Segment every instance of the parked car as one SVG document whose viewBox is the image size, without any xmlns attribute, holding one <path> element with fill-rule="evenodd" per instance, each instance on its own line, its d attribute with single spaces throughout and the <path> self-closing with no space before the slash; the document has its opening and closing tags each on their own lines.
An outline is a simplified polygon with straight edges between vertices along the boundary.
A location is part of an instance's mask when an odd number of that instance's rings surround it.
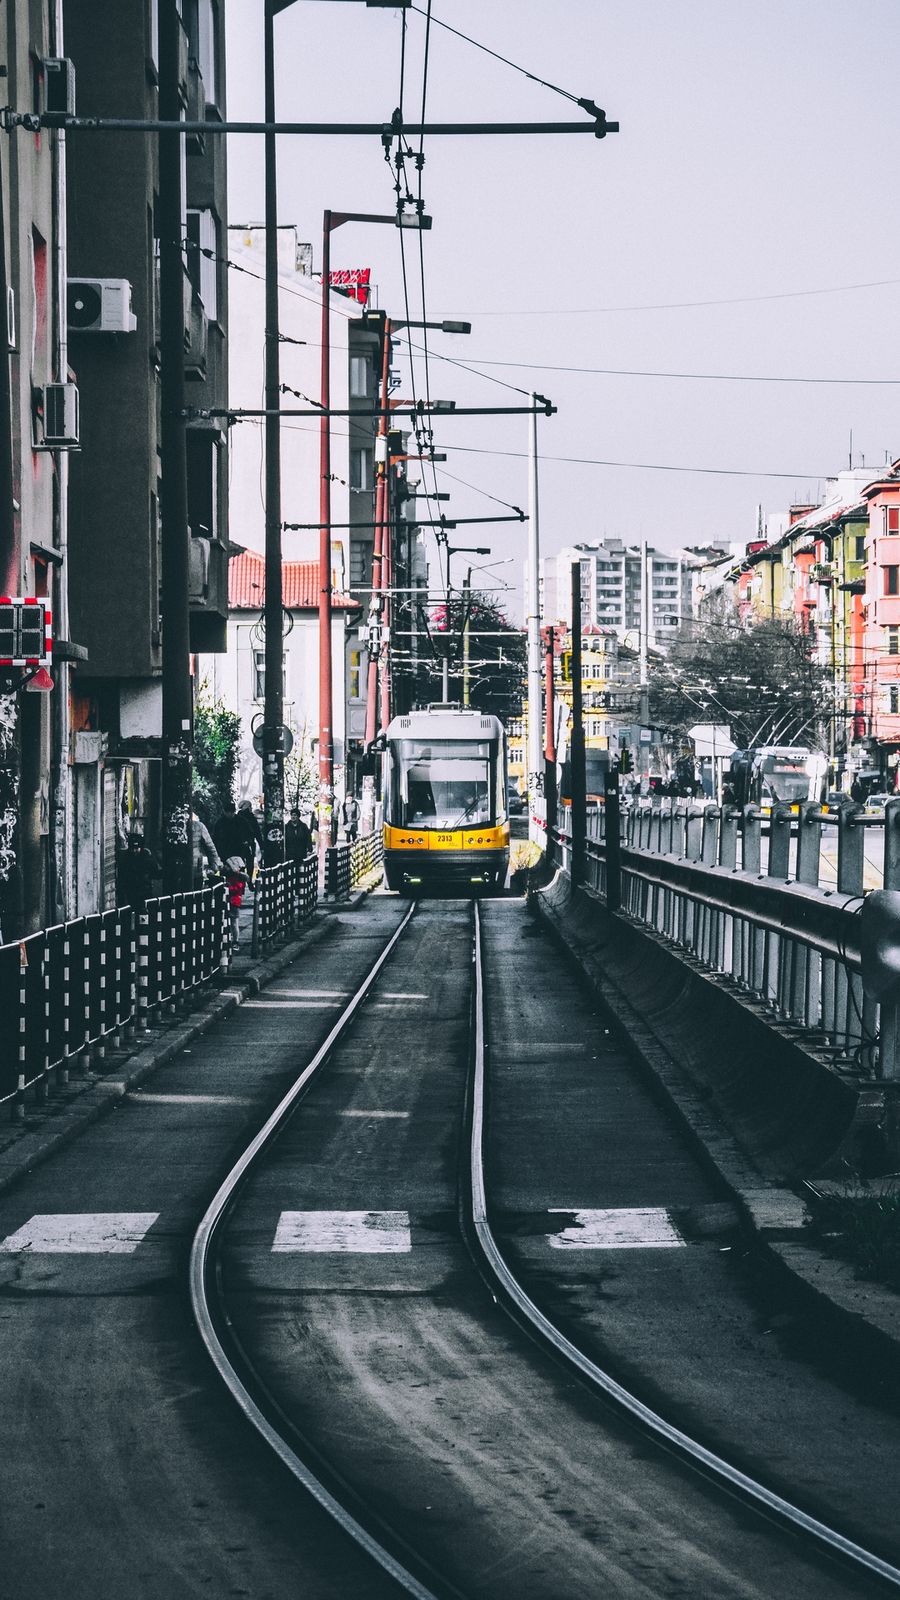
<svg viewBox="0 0 900 1600">
<path fill-rule="evenodd" d="M 526 798 L 519 791 L 514 783 L 509 783 L 507 790 L 507 796 L 508 810 L 510 815 L 519 815 L 524 813 L 526 809 Z"/>
<path fill-rule="evenodd" d="M 895 794 L 887 792 L 869 794 L 866 800 L 864 810 L 865 815 L 883 816 L 886 804 L 897 796 Z"/>
</svg>

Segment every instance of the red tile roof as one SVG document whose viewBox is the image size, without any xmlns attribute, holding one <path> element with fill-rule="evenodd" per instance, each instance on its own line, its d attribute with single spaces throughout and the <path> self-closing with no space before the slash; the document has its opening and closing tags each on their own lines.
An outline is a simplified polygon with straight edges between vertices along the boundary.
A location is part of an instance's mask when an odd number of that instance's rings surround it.
<svg viewBox="0 0 900 1600">
<path fill-rule="evenodd" d="M 263 555 L 248 550 L 231 558 L 229 565 L 229 609 L 262 610 L 265 598 L 265 565 Z M 283 602 L 286 609 L 317 610 L 319 597 L 319 563 L 315 561 L 296 562 L 282 562 Z M 332 607 L 337 610 L 359 608 L 359 602 L 335 590 L 332 595 Z"/>
</svg>

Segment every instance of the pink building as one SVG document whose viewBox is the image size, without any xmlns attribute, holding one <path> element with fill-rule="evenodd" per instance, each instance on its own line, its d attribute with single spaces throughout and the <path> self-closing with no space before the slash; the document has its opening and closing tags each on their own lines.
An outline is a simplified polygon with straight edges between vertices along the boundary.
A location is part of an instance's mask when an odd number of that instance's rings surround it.
<svg viewBox="0 0 900 1600">
<path fill-rule="evenodd" d="M 877 755 L 886 766 L 896 768 L 900 741 L 900 462 L 896 462 L 882 479 L 875 480 L 862 492 L 868 504 L 869 529 L 866 541 L 866 582 L 863 604 L 864 613 L 865 711 L 868 734 L 877 748 Z"/>
</svg>

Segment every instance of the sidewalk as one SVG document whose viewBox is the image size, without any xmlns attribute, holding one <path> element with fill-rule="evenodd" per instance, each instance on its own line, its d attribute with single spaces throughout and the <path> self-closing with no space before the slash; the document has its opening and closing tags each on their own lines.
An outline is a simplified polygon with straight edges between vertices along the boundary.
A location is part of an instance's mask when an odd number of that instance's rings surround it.
<svg viewBox="0 0 900 1600">
<path fill-rule="evenodd" d="M 70 1069 L 70 1082 L 51 1087 L 46 1103 L 37 1103 L 29 1096 L 23 1121 L 0 1120 L 0 1192 L 8 1187 L 106 1113 L 125 1094 L 181 1052 L 206 1031 L 263 988 L 315 944 L 333 935 L 336 925 L 330 916 L 321 916 L 322 912 L 354 910 L 375 883 L 354 892 L 347 901 L 320 903 L 313 918 L 298 935 L 273 952 L 254 961 L 251 955 L 253 900 L 240 911 L 239 949 L 221 987 L 208 989 L 200 1004 L 182 1015 L 160 1021 L 115 1050 L 108 1048 L 102 1058 L 94 1058 L 85 1070 Z"/>
</svg>

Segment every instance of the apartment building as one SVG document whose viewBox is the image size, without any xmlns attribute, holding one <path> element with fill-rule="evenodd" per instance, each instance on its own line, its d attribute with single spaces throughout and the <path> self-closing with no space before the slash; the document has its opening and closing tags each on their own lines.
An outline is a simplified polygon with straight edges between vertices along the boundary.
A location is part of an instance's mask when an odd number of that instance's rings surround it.
<svg viewBox="0 0 900 1600">
<path fill-rule="evenodd" d="M 615 630 L 618 637 L 636 643 L 640 636 L 642 612 L 641 587 L 645 569 L 647 586 L 648 646 L 661 649 L 675 638 L 684 620 L 691 616 L 693 564 L 681 551 L 668 552 L 611 538 L 596 542 L 573 545 L 541 561 L 542 616 L 571 624 L 571 567 L 576 560 L 581 567 L 582 625 Z"/>
</svg>

